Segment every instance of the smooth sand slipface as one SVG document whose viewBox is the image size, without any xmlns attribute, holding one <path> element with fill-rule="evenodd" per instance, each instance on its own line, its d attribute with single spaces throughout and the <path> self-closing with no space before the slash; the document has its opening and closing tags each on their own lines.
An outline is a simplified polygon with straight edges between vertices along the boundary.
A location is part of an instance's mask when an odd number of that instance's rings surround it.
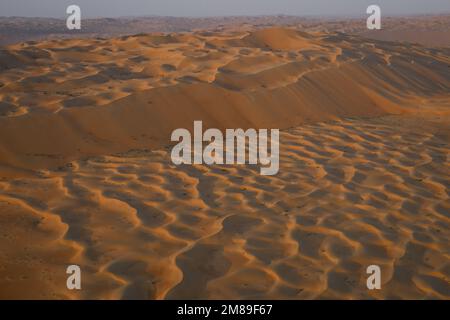
<svg viewBox="0 0 450 320">
<path fill-rule="evenodd" d="M 342 34 L 305 33 L 292 29 L 273 28 L 247 33 L 201 33 L 133 36 L 114 39 L 57 40 L 11 46 L 2 51 L 0 86 L 0 298 L 269 298 L 305 299 L 318 298 L 450 298 L 449 222 L 449 49 L 430 49 L 415 45 L 366 40 Z M 205 127 L 230 128 L 282 128 L 280 173 L 272 177 L 261 177 L 256 166 L 173 166 L 170 161 L 170 133 L 177 128 L 192 128 L 193 120 L 203 120 Z M 83 291 L 67 291 L 65 267 L 77 263 L 83 270 Z M 373 263 L 383 267 L 383 290 L 367 291 L 365 268 Z"/>
</svg>

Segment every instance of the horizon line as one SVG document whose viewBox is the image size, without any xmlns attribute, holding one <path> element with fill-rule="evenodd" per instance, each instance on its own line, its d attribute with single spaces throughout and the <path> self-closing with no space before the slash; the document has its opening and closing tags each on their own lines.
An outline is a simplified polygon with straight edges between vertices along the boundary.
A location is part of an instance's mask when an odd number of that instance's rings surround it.
<svg viewBox="0 0 450 320">
<path fill-rule="evenodd" d="M 175 15 L 135 15 L 113 16 L 93 16 L 84 18 L 85 20 L 108 19 L 119 19 L 142 18 L 164 18 L 187 19 L 208 19 L 227 18 L 248 17 L 252 18 L 271 17 L 309 18 L 357 18 L 366 17 L 366 14 L 350 14 L 346 15 L 342 14 L 313 14 L 293 15 L 280 13 L 278 14 L 253 14 L 255 15 L 247 14 L 223 15 L 188 16 L 190 15 L 181 16 Z M 384 14 L 384 17 L 390 18 L 391 17 L 412 17 L 435 16 L 443 16 L 450 15 L 450 9 L 449 11 L 436 13 L 390 13 Z M 48 19 L 63 20 L 67 18 L 67 16 L 56 17 L 44 16 L 19 16 L 15 15 L 5 16 L 0 15 L 0 18 L 41 19 Z"/>
</svg>

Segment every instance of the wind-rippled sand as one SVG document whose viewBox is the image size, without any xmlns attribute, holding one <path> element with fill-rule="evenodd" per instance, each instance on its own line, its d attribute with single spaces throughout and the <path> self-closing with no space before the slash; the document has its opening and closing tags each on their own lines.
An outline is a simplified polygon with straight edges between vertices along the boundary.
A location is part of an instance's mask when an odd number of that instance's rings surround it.
<svg viewBox="0 0 450 320">
<path fill-rule="evenodd" d="M 112 39 L 55 40 L 19 44 L 0 50 L 0 298 L 147 299 L 205 298 L 258 299 L 370 298 L 391 299 L 450 298 L 449 103 L 450 79 L 449 50 L 363 39 L 339 33 L 306 33 L 291 29 L 274 28 L 249 32 L 142 35 Z M 170 160 L 170 133 L 177 128 L 192 128 L 193 120 L 202 120 L 205 128 L 281 128 L 280 174 L 264 178 L 256 166 L 174 166 Z M 66 287 L 66 266 L 77 263 L 82 269 L 82 291 L 69 291 Z M 375 264 L 382 268 L 382 290 L 366 290 L 366 267 Z"/>
<path fill-rule="evenodd" d="M 279 176 L 260 177 L 258 167 L 238 166 L 173 166 L 166 151 L 138 151 L 74 162 L 58 171 L 42 171 L 40 177 L 0 182 L 2 297 L 53 298 L 138 298 L 151 299 L 174 298 L 277 298 L 295 299 L 328 298 L 440 298 L 449 299 L 449 211 L 449 157 L 448 130 L 422 129 L 415 119 L 388 118 L 370 120 L 348 120 L 304 126 L 287 130 L 281 134 L 281 164 Z M 68 262 L 81 265 L 83 272 L 83 290 L 73 295 L 65 289 L 65 266 Z M 367 291 L 365 269 L 373 263 L 382 268 L 382 291 Z"/>
</svg>

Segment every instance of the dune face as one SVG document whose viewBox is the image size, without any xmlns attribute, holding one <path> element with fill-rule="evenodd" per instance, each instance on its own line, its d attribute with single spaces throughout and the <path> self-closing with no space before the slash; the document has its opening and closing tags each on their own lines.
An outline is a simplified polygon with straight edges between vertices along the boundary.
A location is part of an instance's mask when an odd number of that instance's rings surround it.
<svg viewBox="0 0 450 320">
<path fill-rule="evenodd" d="M 342 34 L 309 34 L 292 29 L 271 28 L 246 34 L 187 34 L 136 36 L 107 40 L 62 40 L 10 46 L 3 53 L 0 95 L 3 101 L 0 107 L 1 165 L 15 170 L 53 167 L 81 157 L 125 151 L 135 148 L 157 148 L 168 144 L 170 133 L 177 128 L 190 128 L 195 120 L 201 119 L 207 127 L 224 128 L 288 128 L 305 122 L 330 120 L 350 116 L 376 116 L 420 111 L 423 100 L 431 96 L 438 97 L 448 95 L 450 79 L 448 49 L 439 51 L 412 45 L 395 45 L 376 41 L 370 42 Z"/>
<path fill-rule="evenodd" d="M 339 32 L 307 32 L 293 28 L 274 27 L 249 31 L 218 31 L 169 34 L 146 34 L 107 39 L 71 39 L 21 43 L 0 50 L 0 298 L 89 299 L 270 299 L 393 299 L 450 298 L 450 234 L 449 167 L 450 49 L 366 39 Z M 262 177 L 257 166 L 239 165 L 173 165 L 170 159 L 170 133 L 177 128 L 190 128 L 197 119 L 209 128 L 281 128 L 279 175 Z M 69 291 L 66 287 L 66 267 L 74 263 L 83 269 L 82 291 Z M 382 290 L 366 289 L 366 267 L 378 264 L 382 270 Z"/>
</svg>

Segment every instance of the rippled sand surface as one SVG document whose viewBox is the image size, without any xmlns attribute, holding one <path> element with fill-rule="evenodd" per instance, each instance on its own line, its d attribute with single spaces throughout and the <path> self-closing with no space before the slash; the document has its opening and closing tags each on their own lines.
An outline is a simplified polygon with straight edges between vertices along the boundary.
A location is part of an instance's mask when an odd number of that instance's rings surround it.
<svg viewBox="0 0 450 320">
<path fill-rule="evenodd" d="M 395 299 L 450 298 L 449 282 L 450 164 L 449 125 L 441 120 L 405 117 L 384 117 L 375 119 L 351 119 L 306 125 L 285 130 L 281 135 L 281 164 L 279 176 L 263 177 L 256 166 L 173 166 L 166 151 L 133 151 L 112 156 L 103 156 L 73 162 L 56 170 L 43 170 L 38 177 L 0 180 L 0 250 L 2 265 L 0 272 L 2 298 L 136 298 L 140 299 L 187 298 L 277 299 L 350 298 L 384 298 Z M 65 268 L 68 263 L 81 265 L 83 272 L 83 290 L 73 293 L 65 288 Z M 374 263 L 382 268 L 382 291 L 369 291 L 366 287 L 366 267 Z"/>
</svg>

